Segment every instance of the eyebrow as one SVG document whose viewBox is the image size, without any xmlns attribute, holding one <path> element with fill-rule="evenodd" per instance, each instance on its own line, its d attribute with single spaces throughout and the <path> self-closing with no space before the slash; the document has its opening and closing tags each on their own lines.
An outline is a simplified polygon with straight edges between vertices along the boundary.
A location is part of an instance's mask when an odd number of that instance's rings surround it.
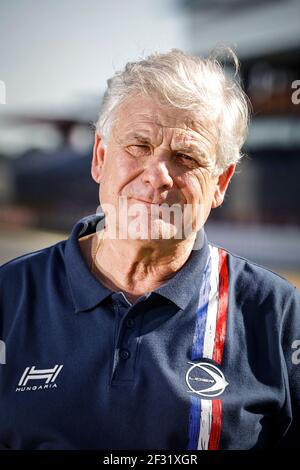
<svg viewBox="0 0 300 470">
<path fill-rule="evenodd" d="M 151 139 L 150 141 L 149 137 L 141 135 L 141 134 L 134 133 L 133 135 L 129 135 L 129 137 L 137 140 L 141 142 L 151 144 Z"/>
<path fill-rule="evenodd" d="M 175 142 L 175 144 L 173 147 L 173 151 L 191 154 L 193 156 L 201 159 L 204 158 L 202 157 L 207 158 L 206 151 L 201 147 L 201 143 L 200 145 L 195 144 L 190 146 L 184 145 L 179 144 L 181 143 L 176 144 Z"/>
<path fill-rule="evenodd" d="M 177 145 L 175 141 L 175 144 L 171 150 L 177 152 L 185 152 L 193 155 L 194 156 L 203 157 L 207 157 L 205 152 L 201 147 L 196 144 L 195 144 L 191 146 L 181 145 L 179 142 Z M 150 138 L 141 134 L 135 132 L 131 135 L 129 134 L 128 138 L 132 138 L 137 140 L 142 143 L 152 144 L 150 143 L 152 143 Z"/>
<path fill-rule="evenodd" d="M 131 136 L 128 136 L 141 142 L 151 144 L 151 140 L 149 137 L 138 134 L 136 133 Z M 195 145 L 194 147 L 192 146 L 190 147 L 185 145 L 185 146 L 178 144 L 177 146 L 176 143 L 173 149 L 175 151 L 181 151 L 194 152 L 195 150 Z"/>
</svg>

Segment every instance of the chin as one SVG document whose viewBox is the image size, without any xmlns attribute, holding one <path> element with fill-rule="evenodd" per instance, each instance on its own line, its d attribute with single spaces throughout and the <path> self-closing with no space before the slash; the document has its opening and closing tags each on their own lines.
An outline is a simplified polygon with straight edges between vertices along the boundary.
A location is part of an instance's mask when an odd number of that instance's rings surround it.
<svg viewBox="0 0 300 470">
<path fill-rule="evenodd" d="M 176 238 L 182 239 L 181 233 L 176 226 L 165 221 L 161 219 L 158 219 L 153 221 L 142 225 L 140 224 L 128 226 L 128 235 L 130 239 L 141 240 L 168 240 Z"/>
</svg>

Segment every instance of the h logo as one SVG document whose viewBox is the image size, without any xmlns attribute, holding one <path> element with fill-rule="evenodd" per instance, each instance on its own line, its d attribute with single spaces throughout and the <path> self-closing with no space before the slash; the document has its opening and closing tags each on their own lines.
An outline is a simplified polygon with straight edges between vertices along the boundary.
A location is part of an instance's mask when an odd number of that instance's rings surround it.
<svg viewBox="0 0 300 470">
<path fill-rule="evenodd" d="M 54 383 L 58 375 L 63 367 L 63 365 L 54 365 L 56 366 L 52 369 L 35 369 L 35 366 L 29 367 L 26 368 L 19 382 L 18 386 L 25 386 L 29 380 L 37 380 L 46 379 L 45 384 Z"/>
</svg>

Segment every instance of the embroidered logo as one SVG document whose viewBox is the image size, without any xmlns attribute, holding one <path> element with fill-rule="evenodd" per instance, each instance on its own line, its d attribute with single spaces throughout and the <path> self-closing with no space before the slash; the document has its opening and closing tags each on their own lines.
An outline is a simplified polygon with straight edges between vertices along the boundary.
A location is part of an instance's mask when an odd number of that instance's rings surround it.
<svg viewBox="0 0 300 470">
<path fill-rule="evenodd" d="M 55 365 L 53 369 L 36 369 L 35 366 L 27 367 L 23 373 L 21 378 L 16 389 L 16 392 L 27 391 L 33 391 L 40 390 L 44 389 L 57 388 L 56 380 L 64 365 Z M 32 385 L 32 381 L 39 381 L 37 385 Z M 27 385 L 29 381 L 31 385 Z"/>
<path fill-rule="evenodd" d="M 186 383 L 189 388 L 188 392 L 192 392 L 202 397 L 213 398 L 221 395 L 224 391 L 228 384 L 221 370 L 216 366 L 212 364 L 204 362 L 195 363 L 189 362 L 191 366 L 186 374 Z"/>
</svg>

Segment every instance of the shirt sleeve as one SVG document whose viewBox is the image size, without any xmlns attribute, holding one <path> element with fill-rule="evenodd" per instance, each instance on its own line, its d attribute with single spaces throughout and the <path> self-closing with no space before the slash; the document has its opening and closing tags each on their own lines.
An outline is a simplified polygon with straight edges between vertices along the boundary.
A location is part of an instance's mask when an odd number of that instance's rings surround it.
<svg viewBox="0 0 300 470">
<path fill-rule="evenodd" d="M 283 356 L 284 373 L 286 385 L 286 408 L 289 416 L 285 415 L 284 419 L 290 421 L 280 443 L 280 447 L 286 449 L 294 449 L 299 447 L 300 425 L 300 293 L 295 287 L 287 303 L 282 320 L 281 341 Z"/>
</svg>

